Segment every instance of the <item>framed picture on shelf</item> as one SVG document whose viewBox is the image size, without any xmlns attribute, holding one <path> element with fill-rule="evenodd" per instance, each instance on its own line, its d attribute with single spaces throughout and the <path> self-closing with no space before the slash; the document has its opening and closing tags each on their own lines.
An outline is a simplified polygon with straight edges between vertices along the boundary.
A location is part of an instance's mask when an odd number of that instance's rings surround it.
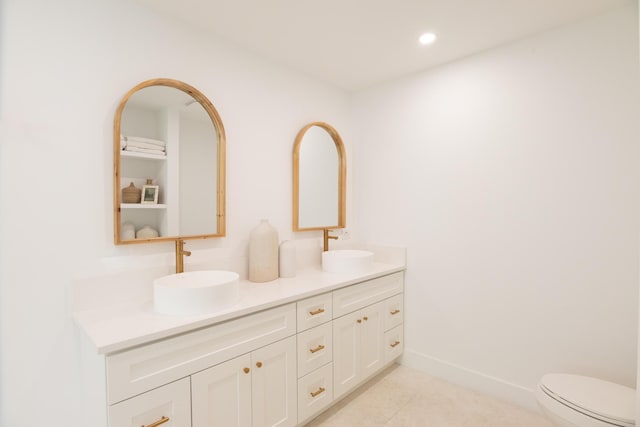
<svg viewBox="0 0 640 427">
<path fill-rule="evenodd" d="M 157 204 L 158 200 L 159 186 L 155 185 L 144 185 L 142 191 L 141 204 Z"/>
</svg>

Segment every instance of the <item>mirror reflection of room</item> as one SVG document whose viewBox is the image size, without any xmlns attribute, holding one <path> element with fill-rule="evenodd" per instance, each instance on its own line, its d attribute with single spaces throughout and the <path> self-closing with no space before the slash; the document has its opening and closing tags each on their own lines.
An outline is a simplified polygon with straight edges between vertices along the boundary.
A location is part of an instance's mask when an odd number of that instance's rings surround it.
<svg viewBox="0 0 640 427">
<path fill-rule="evenodd" d="M 126 99 L 116 123 L 119 141 L 118 162 L 119 190 L 121 201 L 116 209 L 117 213 L 116 226 L 121 229 L 116 234 L 116 243 L 132 242 L 137 243 L 141 239 L 148 239 L 149 234 L 139 235 L 140 229 L 149 228 L 157 232 L 152 238 L 165 240 L 178 237 L 219 235 L 225 230 L 220 226 L 222 205 L 219 200 L 222 194 L 219 190 L 223 160 L 220 134 L 221 124 L 216 113 L 213 120 L 210 112 L 184 88 L 185 83 L 164 79 L 162 84 L 144 83 Z M 133 239 L 130 231 L 132 227 L 136 230 Z"/>
</svg>

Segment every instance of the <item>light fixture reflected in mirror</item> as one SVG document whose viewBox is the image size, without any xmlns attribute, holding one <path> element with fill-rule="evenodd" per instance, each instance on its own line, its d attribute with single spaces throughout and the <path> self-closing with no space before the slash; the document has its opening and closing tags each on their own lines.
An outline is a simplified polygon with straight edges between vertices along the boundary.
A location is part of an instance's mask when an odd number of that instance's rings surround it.
<svg viewBox="0 0 640 427">
<path fill-rule="evenodd" d="M 293 162 L 293 230 L 298 231 L 328 229 L 345 227 L 346 195 L 346 155 L 343 142 L 337 131 L 327 123 L 321 122 L 315 122 L 305 126 L 297 135 L 294 147 Z"/>
</svg>

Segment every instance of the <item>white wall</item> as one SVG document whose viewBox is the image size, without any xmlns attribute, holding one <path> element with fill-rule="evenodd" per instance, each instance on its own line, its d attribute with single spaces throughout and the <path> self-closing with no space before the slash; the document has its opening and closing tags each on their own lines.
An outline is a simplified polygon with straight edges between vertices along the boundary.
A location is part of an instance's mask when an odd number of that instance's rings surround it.
<svg viewBox="0 0 640 427">
<path fill-rule="evenodd" d="M 399 244 L 408 246 L 408 267 L 406 287 L 406 363 L 517 402 L 534 407 L 530 391 L 544 372 L 558 371 L 591 375 L 630 385 L 635 384 L 637 325 L 640 147 L 638 143 L 638 53 L 637 4 L 609 14 L 498 48 L 425 72 L 359 93 L 355 98 L 355 127 L 358 131 L 355 158 L 355 223 L 363 237 L 379 244 Z"/>
<path fill-rule="evenodd" d="M 348 96 L 344 93 L 282 68 L 159 16 L 128 0 L 29 0 L 4 0 L 0 28 L 1 49 L 0 206 L 0 295 L 0 426 L 82 426 L 80 351 L 80 333 L 72 322 L 68 294 L 72 278 L 79 272 L 107 263 L 111 258 L 173 251 L 171 244 L 114 246 L 112 234 L 112 129 L 114 112 L 124 94 L 138 82 L 157 77 L 177 78 L 196 87 L 210 98 L 223 119 L 227 137 L 227 238 L 187 243 L 187 249 L 219 248 L 244 256 L 249 232 L 263 218 L 269 218 L 283 240 L 291 237 L 291 175 L 293 142 L 298 131 L 313 120 L 332 123 L 344 137 L 349 152 L 351 138 Z"/>
</svg>

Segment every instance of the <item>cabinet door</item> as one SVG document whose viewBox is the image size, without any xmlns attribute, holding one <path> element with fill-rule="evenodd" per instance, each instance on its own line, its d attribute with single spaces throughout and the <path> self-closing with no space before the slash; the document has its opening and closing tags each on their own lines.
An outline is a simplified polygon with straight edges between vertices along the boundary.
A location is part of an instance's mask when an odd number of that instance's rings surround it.
<svg viewBox="0 0 640 427">
<path fill-rule="evenodd" d="M 341 396 L 355 386 L 359 381 L 359 367 L 360 327 L 362 323 L 361 313 L 358 311 L 333 320 L 334 376 L 334 399 Z"/>
<path fill-rule="evenodd" d="M 385 303 L 381 302 L 365 308 L 361 311 L 362 324 L 359 324 L 361 337 L 360 338 L 360 349 L 361 353 L 360 358 L 361 375 L 360 380 L 367 378 L 377 372 L 384 365 L 384 349 L 383 345 L 384 325 L 385 312 L 384 311 Z"/>
<path fill-rule="evenodd" d="M 186 427 L 191 426 L 191 418 L 189 378 L 184 378 L 118 403 L 108 407 L 109 427 L 144 427 L 150 425 L 161 425 L 165 427 Z"/>
<path fill-rule="evenodd" d="M 296 337 L 292 336 L 257 350 L 251 353 L 252 367 L 252 399 L 253 427 L 270 427 L 277 426 L 282 427 L 295 426 L 297 422 L 297 400 Z"/>
<path fill-rule="evenodd" d="M 193 427 L 251 427 L 251 356 L 247 354 L 192 375 L 192 414 Z"/>
</svg>

